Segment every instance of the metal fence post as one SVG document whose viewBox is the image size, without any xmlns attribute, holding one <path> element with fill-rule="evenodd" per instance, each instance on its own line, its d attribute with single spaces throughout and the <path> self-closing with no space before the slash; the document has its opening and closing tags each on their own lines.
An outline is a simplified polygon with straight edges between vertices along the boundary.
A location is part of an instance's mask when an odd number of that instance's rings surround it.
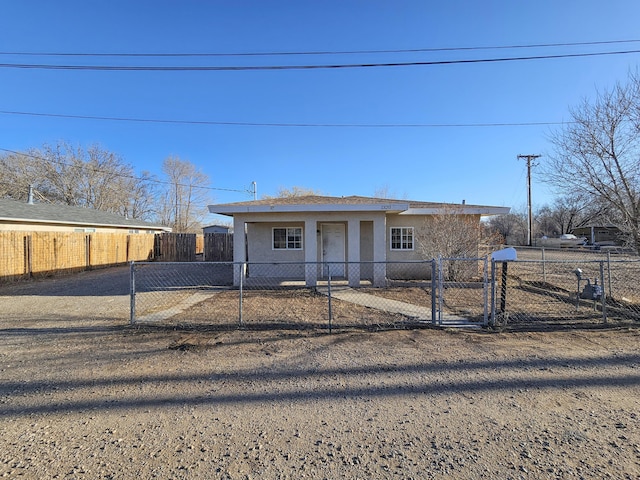
<svg viewBox="0 0 640 480">
<path fill-rule="evenodd" d="M 503 320 L 506 324 L 506 308 L 507 286 L 508 278 L 508 262 L 503 260 L 502 264 L 501 279 L 501 290 L 500 307 L 500 311 L 503 316 Z"/>
<path fill-rule="evenodd" d="M 542 254 L 542 263 L 543 277 L 543 281 L 546 285 L 547 280 L 546 275 L 546 268 L 545 255 L 545 251 L 544 246 L 541 250 Z"/>
<path fill-rule="evenodd" d="M 332 331 L 332 307 L 331 284 L 331 270 L 329 264 L 327 264 L 327 268 L 328 290 L 328 307 L 329 319 L 328 317 L 329 325 L 329 332 L 331 335 Z"/>
<path fill-rule="evenodd" d="M 612 292 L 611 271 L 611 252 L 607 250 L 607 262 L 608 280 L 608 284 L 609 296 L 612 296 Z M 603 290 L 604 288 L 604 281 L 601 275 L 603 285 L 602 286 Z"/>
<path fill-rule="evenodd" d="M 496 262 L 492 257 L 491 264 L 491 317 L 490 324 L 495 327 L 495 321 L 496 299 Z"/>
<path fill-rule="evenodd" d="M 438 319 L 437 324 L 440 325 L 442 324 L 443 296 L 443 278 L 442 257 L 438 256 L 438 287 L 437 285 L 438 293 Z"/>
<path fill-rule="evenodd" d="M 436 266 L 436 262 L 435 258 L 431 260 L 431 271 L 432 269 L 431 278 L 431 301 L 432 323 L 434 325 L 436 325 L 436 301 L 437 281 L 436 277 L 437 271 Z"/>
<path fill-rule="evenodd" d="M 242 264 L 238 264 L 239 272 L 239 325 L 242 326 L 243 324 L 243 279 L 245 271 L 245 263 L 240 263 Z"/>
<path fill-rule="evenodd" d="M 130 323 L 132 326 L 135 322 L 135 262 L 131 260 L 130 267 Z"/>
<path fill-rule="evenodd" d="M 487 327 L 488 323 L 488 256 L 484 256 L 483 277 L 483 289 L 484 305 L 483 322 L 483 326 Z"/>
</svg>

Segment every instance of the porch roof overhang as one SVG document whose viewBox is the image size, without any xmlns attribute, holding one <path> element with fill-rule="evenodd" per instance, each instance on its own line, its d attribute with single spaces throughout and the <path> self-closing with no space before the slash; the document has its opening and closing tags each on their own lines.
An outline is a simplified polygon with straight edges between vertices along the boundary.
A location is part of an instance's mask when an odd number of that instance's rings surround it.
<svg viewBox="0 0 640 480">
<path fill-rule="evenodd" d="M 399 213 L 402 215 L 436 215 L 447 214 L 478 215 L 482 216 L 505 215 L 509 213 L 511 207 L 506 207 L 462 205 L 453 210 L 449 211 L 445 210 L 441 207 L 431 207 L 411 208 Z"/>
<path fill-rule="evenodd" d="M 485 216 L 505 214 L 509 213 L 509 207 L 501 207 L 478 205 L 407 201 L 394 199 L 355 196 L 337 197 L 310 195 L 309 196 L 269 198 L 260 200 L 212 205 L 208 206 L 210 213 L 231 216 L 238 214 L 300 213 L 316 213 L 365 212 L 369 213 L 378 212 L 407 215 L 425 215 L 448 214 L 475 215 Z"/>
<path fill-rule="evenodd" d="M 377 212 L 400 213 L 409 209 L 409 203 L 398 203 L 378 204 L 322 204 L 280 205 L 276 204 L 270 205 L 265 204 L 251 205 L 208 205 L 209 213 L 231 216 L 235 214 L 250 213 L 301 213 L 340 212 Z"/>
</svg>

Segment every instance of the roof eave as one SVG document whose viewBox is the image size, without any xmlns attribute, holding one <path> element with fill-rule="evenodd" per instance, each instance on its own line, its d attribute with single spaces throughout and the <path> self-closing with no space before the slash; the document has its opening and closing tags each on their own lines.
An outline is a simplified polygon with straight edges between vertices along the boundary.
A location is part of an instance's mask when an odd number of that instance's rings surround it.
<svg viewBox="0 0 640 480">
<path fill-rule="evenodd" d="M 54 220 L 26 218 L 4 217 L 0 217 L 0 222 L 25 223 L 47 224 L 52 225 L 67 225 L 89 227 L 114 228 L 142 229 L 151 230 L 156 230 L 171 231 L 170 227 L 155 226 L 147 225 L 138 225 L 114 224 L 96 223 Z"/>
<path fill-rule="evenodd" d="M 383 211 L 387 213 L 399 213 L 409 209 L 409 203 L 390 203 L 386 204 L 311 204 L 289 205 L 208 205 L 209 213 L 233 216 L 234 214 L 249 213 L 280 213 L 323 212 L 362 212 Z"/>
<path fill-rule="evenodd" d="M 450 210 L 439 207 L 430 207 L 410 208 L 400 213 L 402 215 L 431 215 L 454 214 L 479 215 L 481 216 L 504 215 L 509 213 L 510 207 L 477 206 L 465 206 L 463 205 Z"/>
</svg>

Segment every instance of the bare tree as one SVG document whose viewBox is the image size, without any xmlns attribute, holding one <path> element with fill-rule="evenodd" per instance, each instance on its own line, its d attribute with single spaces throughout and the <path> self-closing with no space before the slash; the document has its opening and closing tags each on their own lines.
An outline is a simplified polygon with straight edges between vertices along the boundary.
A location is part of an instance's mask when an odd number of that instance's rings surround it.
<svg viewBox="0 0 640 480">
<path fill-rule="evenodd" d="M 491 217 L 486 223 L 487 231 L 487 235 L 499 235 L 507 244 L 514 245 L 524 245 L 527 243 L 528 225 L 528 214 L 524 211 L 521 212 L 513 211 L 507 214 L 495 216 Z"/>
<path fill-rule="evenodd" d="M 535 213 L 535 222 L 539 233 L 543 235 L 554 236 L 572 232 L 576 228 L 601 222 L 606 215 L 606 206 L 601 203 L 598 199 L 588 197 L 584 192 L 576 192 L 578 193 L 564 195 L 556 198 L 551 205 L 545 205 Z"/>
<path fill-rule="evenodd" d="M 170 155 L 163 163 L 162 170 L 165 176 L 167 187 L 161 195 L 158 213 L 162 223 L 171 227 L 176 233 L 195 232 L 200 230 L 202 220 L 206 213 L 206 206 L 209 201 L 207 190 L 209 182 L 207 175 L 198 170 L 196 166 L 188 161 Z"/>
<path fill-rule="evenodd" d="M 501 236 L 492 231 L 488 237 L 478 215 L 472 215 L 462 214 L 459 207 L 451 206 L 443 208 L 441 212 L 427 218 L 423 226 L 418 230 L 416 238 L 417 249 L 423 258 L 434 258 L 441 257 L 446 259 L 443 266 L 446 278 L 452 281 L 459 280 L 463 274 L 468 274 L 469 265 L 459 261 L 451 261 L 447 259 L 456 259 L 477 258 L 479 254 L 479 248 L 482 243 L 497 244 L 501 243 Z"/>
<path fill-rule="evenodd" d="M 374 191 L 373 197 L 377 198 L 390 199 L 406 199 L 407 197 L 406 193 L 401 196 L 391 189 L 387 183 L 385 185 L 377 187 Z"/>
<path fill-rule="evenodd" d="M 18 200 L 26 200 L 30 184 L 39 187 L 42 180 L 43 176 L 39 167 L 41 162 L 34 162 L 34 159 L 24 154 L 7 153 L 0 156 L 0 197 L 6 197 Z"/>
<path fill-rule="evenodd" d="M 40 148 L 33 148 L 22 154 L 9 154 L 0 156 L 0 194 L 12 198 L 22 200 L 27 198 L 29 185 L 33 185 L 42 196 L 51 202 L 84 207 L 121 214 L 132 218 L 149 219 L 152 211 L 150 204 L 152 179 L 147 173 L 140 177 L 136 176 L 132 166 L 126 163 L 116 154 L 96 145 L 85 148 L 78 146 L 74 147 L 65 142 L 60 142 L 55 145 L 45 145 Z"/>
<path fill-rule="evenodd" d="M 309 188 L 297 186 L 294 186 L 290 188 L 283 187 L 279 187 L 278 193 L 274 196 L 268 195 L 263 195 L 262 197 L 263 199 L 278 198 L 286 198 L 306 196 L 317 195 L 323 195 L 320 191 Z"/>
<path fill-rule="evenodd" d="M 611 91 L 599 92 L 594 102 L 585 100 L 577 107 L 570 111 L 572 121 L 551 136 L 554 150 L 544 169 L 546 180 L 563 192 L 581 192 L 608 208 L 609 222 L 619 228 L 630 245 L 640 251 L 640 78 L 637 73 L 630 75 L 627 84 L 618 83 Z"/>
</svg>

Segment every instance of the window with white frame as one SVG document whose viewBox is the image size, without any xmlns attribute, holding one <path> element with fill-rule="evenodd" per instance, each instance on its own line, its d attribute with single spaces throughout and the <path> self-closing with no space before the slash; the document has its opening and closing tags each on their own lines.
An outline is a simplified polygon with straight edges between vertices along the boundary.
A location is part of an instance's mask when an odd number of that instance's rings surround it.
<svg viewBox="0 0 640 480">
<path fill-rule="evenodd" d="M 391 250 L 414 250 L 414 227 L 391 227 Z"/>
<path fill-rule="evenodd" d="M 301 250 L 303 245 L 302 240 L 302 227 L 289 227 L 285 228 L 275 227 L 273 230 L 273 249 L 276 250 L 284 249 L 291 250 Z"/>
</svg>

